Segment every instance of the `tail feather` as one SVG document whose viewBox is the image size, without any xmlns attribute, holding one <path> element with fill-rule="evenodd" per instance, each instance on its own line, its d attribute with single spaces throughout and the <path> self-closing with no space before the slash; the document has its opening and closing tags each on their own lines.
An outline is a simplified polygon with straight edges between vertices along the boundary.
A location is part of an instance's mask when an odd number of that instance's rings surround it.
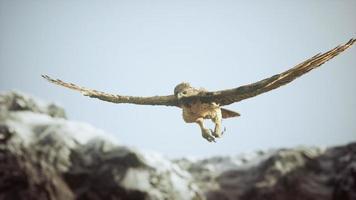
<svg viewBox="0 0 356 200">
<path fill-rule="evenodd" d="M 237 112 L 233 111 L 223 108 L 221 108 L 222 116 L 224 118 L 238 117 L 241 115 Z"/>
</svg>

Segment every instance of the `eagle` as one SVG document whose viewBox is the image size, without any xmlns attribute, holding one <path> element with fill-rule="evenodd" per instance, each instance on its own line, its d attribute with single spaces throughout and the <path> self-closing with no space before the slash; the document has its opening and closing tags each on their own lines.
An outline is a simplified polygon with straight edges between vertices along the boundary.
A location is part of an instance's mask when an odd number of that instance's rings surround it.
<svg viewBox="0 0 356 200">
<path fill-rule="evenodd" d="M 59 79 L 54 79 L 47 75 L 41 76 L 52 83 L 74 90 L 81 92 L 85 96 L 98 99 L 109 102 L 116 103 L 125 103 L 143 105 L 157 105 L 178 107 L 182 109 L 182 114 L 183 118 L 186 123 L 197 123 L 200 127 L 203 138 L 210 142 L 215 142 L 217 138 L 221 138 L 224 131 L 222 128 L 222 119 L 241 116 L 238 112 L 232 111 L 222 107 L 224 106 L 250 98 L 275 89 L 290 82 L 325 63 L 353 45 L 356 39 L 350 39 L 347 43 L 338 46 L 324 53 L 320 53 L 308 59 L 285 71 L 254 83 L 241 86 L 235 88 L 216 91 L 209 91 L 202 88 L 194 88 L 189 83 L 185 82 L 178 84 L 174 89 L 174 94 L 163 96 L 151 96 L 147 97 L 135 96 L 127 96 L 116 94 L 112 94 L 83 87 L 77 85 L 72 83 L 65 82 Z M 204 126 L 204 119 L 209 119 L 213 122 L 215 126 L 214 130 L 209 129 Z"/>
</svg>

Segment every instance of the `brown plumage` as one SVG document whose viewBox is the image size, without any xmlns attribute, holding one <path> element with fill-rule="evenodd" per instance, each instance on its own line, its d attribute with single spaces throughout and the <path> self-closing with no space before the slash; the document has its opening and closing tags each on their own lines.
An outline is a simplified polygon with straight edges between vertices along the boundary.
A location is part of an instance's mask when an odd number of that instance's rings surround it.
<svg viewBox="0 0 356 200">
<path fill-rule="evenodd" d="M 176 86 L 173 95 L 144 97 L 116 95 L 98 91 L 62 81 L 58 79 L 53 79 L 46 75 L 42 75 L 42 77 L 55 84 L 81 92 L 83 95 L 114 103 L 127 103 L 143 105 L 158 105 L 173 106 L 182 108 L 184 121 L 188 123 L 198 123 L 201 128 L 203 137 L 211 142 L 222 135 L 221 124 L 222 118 L 239 117 L 239 113 L 220 107 L 244 100 L 275 89 L 290 82 L 308 72 L 320 66 L 353 45 L 356 40 L 351 38 L 346 44 L 338 46 L 322 54 L 320 53 L 314 56 L 286 71 L 254 83 L 230 89 L 210 92 L 204 89 L 199 89 L 191 87 L 189 83 L 182 83 Z M 215 124 L 215 130 L 210 130 L 205 128 L 203 123 L 204 119 L 211 119 Z"/>
</svg>

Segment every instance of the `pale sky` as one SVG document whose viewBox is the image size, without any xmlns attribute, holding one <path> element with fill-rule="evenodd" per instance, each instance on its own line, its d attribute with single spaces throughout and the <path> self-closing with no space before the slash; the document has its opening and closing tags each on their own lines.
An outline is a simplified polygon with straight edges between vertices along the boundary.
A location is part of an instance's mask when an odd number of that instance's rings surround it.
<svg viewBox="0 0 356 200">
<path fill-rule="evenodd" d="M 243 84 L 251 83 L 281 72 L 320 52 L 326 51 L 356 36 L 356 0 L 252 1 L 209 1 L 203 0 L 153 1 L 86 1 L 0 0 L 0 91 L 18 90 L 58 104 L 65 108 L 69 119 L 87 122 L 116 136 L 120 142 L 137 148 L 158 151 L 170 157 L 225 155 L 270 148 L 293 147 L 300 145 L 331 145 L 344 144 L 356 140 L 356 46 L 315 70 L 284 87 L 227 107 L 241 113 L 242 117 L 224 120 L 223 125 L 227 130 L 223 138 L 214 143 L 209 143 L 201 137 L 201 132 L 197 125 L 184 123 L 180 109 L 169 107 L 126 105 L 118 105 L 84 97 L 78 93 L 46 83 L 39 75 L 45 74 L 99 90 L 127 95 L 151 96 L 172 94 L 176 84 L 184 81 L 189 82 L 194 86 L 214 90 L 236 87 Z"/>
</svg>

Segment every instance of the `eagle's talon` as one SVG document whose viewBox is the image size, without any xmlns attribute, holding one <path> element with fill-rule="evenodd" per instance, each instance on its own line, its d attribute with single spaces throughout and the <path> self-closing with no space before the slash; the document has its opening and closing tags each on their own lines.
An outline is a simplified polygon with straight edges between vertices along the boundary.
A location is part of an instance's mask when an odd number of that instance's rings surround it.
<svg viewBox="0 0 356 200">
<path fill-rule="evenodd" d="M 212 133 L 212 134 L 215 138 L 219 138 L 221 136 L 215 132 Z"/>
<path fill-rule="evenodd" d="M 207 141 L 212 142 L 216 143 L 216 142 L 215 138 L 211 136 L 209 140 Z"/>
<path fill-rule="evenodd" d="M 222 136 L 226 131 L 226 127 L 224 127 L 224 129 L 221 133 Z"/>
<path fill-rule="evenodd" d="M 222 137 L 222 136 L 224 132 L 224 131 L 221 132 L 220 128 L 215 128 L 215 131 L 212 131 L 212 135 L 216 138 L 218 138 Z"/>
<path fill-rule="evenodd" d="M 208 129 L 202 129 L 202 137 L 206 139 L 207 141 L 212 142 L 216 142 L 214 137 L 211 135 L 212 131 Z"/>
</svg>

